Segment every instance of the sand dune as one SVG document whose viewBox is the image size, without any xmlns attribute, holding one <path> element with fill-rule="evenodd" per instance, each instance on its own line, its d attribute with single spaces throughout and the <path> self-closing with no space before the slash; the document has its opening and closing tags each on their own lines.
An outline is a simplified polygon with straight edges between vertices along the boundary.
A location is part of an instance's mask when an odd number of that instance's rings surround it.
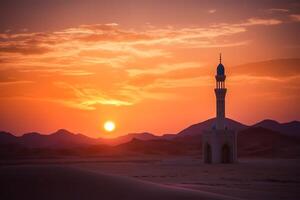
<svg viewBox="0 0 300 200">
<path fill-rule="evenodd" d="M 124 200 L 129 199 L 131 200 L 138 199 L 148 200 L 153 199 L 157 200 L 162 199 L 164 200 L 169 199 L 199 200 L 203 199 L 208 200 L 218 200 L 235 199 L 227 196 L 218 195 L 211 193 L 191 190 L 173 187 L 169 187 L 125 177 L 100 174 L 95 172 L 68 167 L 48 166 L 23 166 L 13 167 L 0 167 L 0 182 L 1 186 L 0 193 L 0 199 L 32 199 L 30 200 L 39 199 L 47 200 L 54 199 L 61 199 L 66 200 L 70 199 L 74 200 L 79 199 L 103 199 L 107 200 L 112 199 L 120 199 Z"/>
</svg>

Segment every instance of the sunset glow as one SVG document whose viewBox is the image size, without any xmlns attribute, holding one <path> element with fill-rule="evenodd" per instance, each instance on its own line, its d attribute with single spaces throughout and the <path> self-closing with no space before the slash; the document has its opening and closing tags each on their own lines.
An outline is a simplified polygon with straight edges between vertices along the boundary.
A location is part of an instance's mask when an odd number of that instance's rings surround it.
<svg viewBox="0 0 300 200">
<path fill-rule="evenodd" d="M 112 137 L 134 132 L 148 131 L 155 134 L 175 133 L 190 125 L 215 116 L 214 77 L 220 51 L 229 77 L 227 83 L 228 89 L 226 111 L 228 117 L 250 125 L 268 117 L 283 122 L 300 119 L 300 65 L 299 48 L 300 6 L 298 1 L 267 1 L 263 3 L 252 1 L 231 1 L 227 3 L 211 1 L 68 1 L 62 3 L 46 0 L 33 3 L 2 3 L 0 10 L 1 21 L 0 28 L 0 128 L 18 135 L 34 131 L 49 133 L 61 128 L 95 137 L 105 136 L 102 122 L 109 118 L 115 120 L 123 126 L 112 132 Z"/>
<path fill-rule="evenodd" d="M 109 132 L 110 132 L 114 130 L 115 130 L 115 123 L 111 121 L 106 121 L 104 124 L 104 129 Z"/>
</svg>

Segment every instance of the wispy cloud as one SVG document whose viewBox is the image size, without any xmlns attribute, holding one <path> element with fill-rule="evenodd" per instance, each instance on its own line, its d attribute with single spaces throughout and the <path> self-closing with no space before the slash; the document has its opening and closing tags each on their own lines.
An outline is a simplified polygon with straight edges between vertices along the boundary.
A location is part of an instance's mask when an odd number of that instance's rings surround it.
<svg viewBox="0 0 300 200">
<path fill-rule="evenodd" d="M 4 75 L 15 77 L 12 82 L 7 81 L 0 84 L 36 83 L 34 89 L 29 89 L 31 93 L 20 93 L 13 95 L 13 91 L 8 91 L 9 96 L 37 99 L 59 103 L 71 107 L 88 110 L 92 110 L 102 105 L 121 106 L 130 106 L 136 104 L 144 99 L 163 99 L 171 96 L 165 90 L 179 87 L 190 87 L 211 84 L 207 75 L 208 71 L 204 62 L 197 59 L 189 59 L 189 52 L 182 56 L 178 56 L 182 50 L 193 53 L 196 48 L 205 50 L 243 46 L 251 44 L 251 39 L 237 39 L 233 37 L 247 32 L 250 27 L 259 26 L 274 26 L 283 23 L 280 19 L 268 18 L 250 18 L 238 23 L 222 23 L 214 24 L 204 27 L 197 26 L 177 27 L 171 26 L 161 27 L 149 26 L 137 30 L 121 28 L 117 23 L 84 25 L 52 32 L 5 32 L 0 34 L 0 64 Z M 216 9 L 211 9 L 209 13 L 215 13 Z M 163 88 L 164 92 L 160 92 L 159 88 Z M 47 93 L 41 88 L 47 88 Z"/>
<path fill-rule="evenodd" d="M 300 14 L 292 14 L 288 16 L 292 19 L 290 20 L 292 20 L 296 22 L 300 22 Z"/>
<path fill-rule="evenodd" d="M 274 25 L 282 24 L 283 22 L 282 20 L 276 19 L 271 19 L 255 18 L 251 18 L 249 19 L 244 23 L 239 24 L 242 26 L 250 26 L 259 25 L 263 25 L 267 26 Z"/>
<path fill-rule="evenodd" d="M 211 14 L 216 13 L 217 10 L 215 9 L 211 9 L 207 11 L 209 12 L 207 13 Z"/>
<path fill-rule="evenodd" d="M 35 82 L 33 81 L 22 80 L 18 80 L 12 81 L 14 80 L 10 81 L 0 81 L 0 86 L 12 85 L 19 84 L 30 84 Z"/>
<path fill-rule="evenodd" d="M 130 76 L 135 76 L 141 74 L 147 74 L 151 73 L 156 74 L 161 74 L 172 71 L 180 69 L 193 68 L 200 67 L 201 65 L 200 63 L 194 62 L 186 62 L 184 63 L 164 64 L 161 64 L 156 67 L 157 68 L 143 69 L 130 69 L 126 70 L 128 71 Z"/>
<path fill-rule="evenodd" d="M 88 110 L 95 110 L 97 105 L 105 105 L 122 106 L 126 106 L 131 105 L 134 103 L 132 102 L 115 98 L 113 95 L 108 95 L 95 88 L 91 88 L 88 86 L 75 86 L 68 83 L 62 82 L 55 82 L 55 85 L 66 90 L 66 91 L 70 91 L 74 94 L 74 98 L 70 99 L 66 99 L 58 100 L 68 106 Z"/>
<path fill-rule="evenodd" d="M 274 13 L 285 13 L 289 12 L 289 9 L 283 8 L 269 8 L 271 9 L 266 9 L 266 12 L 271 14 Z"/>
</svg>

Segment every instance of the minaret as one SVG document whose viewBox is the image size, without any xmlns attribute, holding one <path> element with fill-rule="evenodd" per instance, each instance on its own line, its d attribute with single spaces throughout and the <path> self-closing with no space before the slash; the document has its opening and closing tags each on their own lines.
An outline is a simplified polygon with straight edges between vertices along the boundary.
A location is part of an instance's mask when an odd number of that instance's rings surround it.
<svg viewBox="0 0 300 200">
<path fill-rule="evenodd" d="M 223 67 L 221 55 L 220 53 L 220 62 L 218 66 L 217 67 L 217 72 L 215 77 L 216 81 L 215 96 L 216 94 L 216 129 L 219 130 L 224 130 L 225 128 L 225 98 L 227 89 L 225 87 L 225 80 L 226 78 L 224 66 Z"/>
<path fill-rule="evenodd" d="M 217 68 L 217 72 L 215 76 L 216 82 L 216 88 L 214 89 L 216 97 L 216 123 L 211 130 L 207 130 L 203 131 L 202 136 L 203 159 L 204 163 L 233 163 L 237 162 L 237 137 L 236 132 L 229 127 L 225 127 L 225 98 L 227 90 L 225 87 L 225 79 L 226 79 L 224 66 L 223 66 L 221 58 L 221 53 L 220 56 L 220 62 Z"/>
</svg>

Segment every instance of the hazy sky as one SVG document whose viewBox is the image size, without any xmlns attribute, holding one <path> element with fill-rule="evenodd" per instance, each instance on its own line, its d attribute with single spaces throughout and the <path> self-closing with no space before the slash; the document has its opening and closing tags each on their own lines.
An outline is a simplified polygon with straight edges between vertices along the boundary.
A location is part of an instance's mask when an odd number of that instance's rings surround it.
<svg viewBox="0 0 300 200">
<path fill-rule="evenodd" d="M 156 134 L 175 133 L 189 125 L 215 116 L 214 77 L 220 51 L 221 52 L 228 77 L 227 116 L 244 123 L 250 124 L 266 118 L 271 118 L 283 122 L 300 119 L 300 65 L 299 55 L 300 45 L 300 3 L 296 1 L 250 1 L 152 0 L 106 0 L 60 0 L 2 0 L 0 6 L 0 129 L 17 134 L 32 131 L 50 133 L 62 127 L 74 132 L 81 132 L 94 137 L 110 137 L 132 132 L 150 131 Z M 102 128 L 105 120 L 114 120 L 118 129 L 112 133 L 105 133 Z"/>
</svg>

